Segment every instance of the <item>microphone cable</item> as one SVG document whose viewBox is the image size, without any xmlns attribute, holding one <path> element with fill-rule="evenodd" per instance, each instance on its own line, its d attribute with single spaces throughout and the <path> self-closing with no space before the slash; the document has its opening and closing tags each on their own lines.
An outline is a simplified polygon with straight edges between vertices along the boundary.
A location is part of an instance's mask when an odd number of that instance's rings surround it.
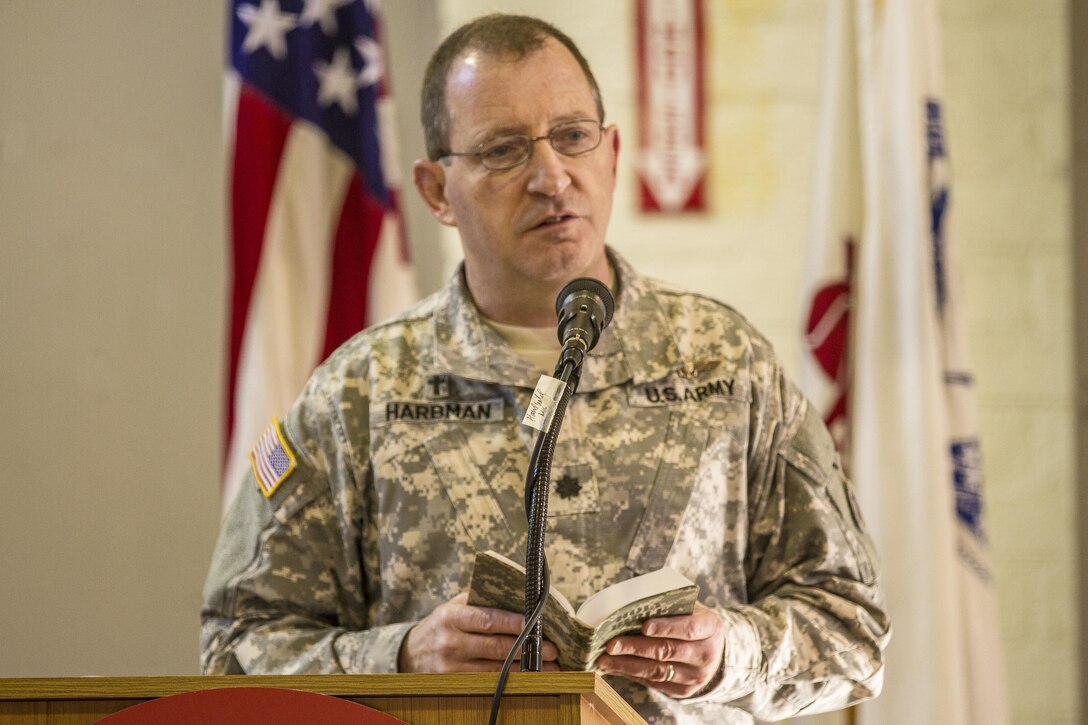
<svg viewBox="0 0 1088 725">
<path fill-rule="evenodd" d="M 511 648 L 500 671 L 495 691 L 493 695 L 489 719 L 489 725 L 497 725 L 497 718 L 508 675 L 517 654 L 532 630 L 542 619 L 543 610 L 547 600 L 546 597 L 541 597 L 530 617 L 526 622 L 521 632 Z M 550 588 L 550 577 L 546 557 L 543 566 L 543 580 L 545 588 Z"/>
<path fill-rule="evenodd" d="M 502 666 L 492 700 L 489 725 L 496 725 L 498 713 L 509 672 L 518 651 L 522 651 L 522 671 L 540 671 L 542 664 L 542 635 L 543 613 L 550 591 L 550 574 L 544 547 L 551 463 L 565 411 L 577 387 L 585 354 L 595 346 L 601 332 L 611 321 L 615 305 L 613 297 L 607 286 L 595 279 L 579 278 L 567 284 L 560 292 L 556 301 L 559 341 L 564 345 L 553 376 L 564 385 L 547 431 L 542 433 L 536 441 L 526 476 L 524 497 L 528 527 L 528 538 L 526 556 L 525 607 L 533 607 Z"/>
<path fill-rule="evenodd" d="M 566 359 L 557 364 L 556 377 L 566 384 L 548 431 L 538 437 L 529 465 L 524 494 L 526 514 L 530 524 L 530 536 L 533 529 L 533 512 L 540 509 L 534 505 L 537 492 L 546 492 L 550 477 L 551 459 L 567 404 L 577 385 L 578 377 L 574 360 Z M 536 600 L 535 606 L 510 650 L 501 669 L 492 701 L 489 725 L 495 725 L 509 672 L 518 653 L 532 633 L 539 639 L 542 629 L 543 613 L 550 589 L 550 575 L 546 554 L 540 554 L 541 570 L 531 577 L 527 565 L 526 574 L 526 601 Z M 543 498 L 543 514 L 538 515 L 537 519 L 546 520 L 547 499 Z M 539 551 L 542 544 L 543 533 L 541 529 L 539 546 L 532 550 Z M 541 651 L 539 645 L 535 652 Z"/>
</svg>

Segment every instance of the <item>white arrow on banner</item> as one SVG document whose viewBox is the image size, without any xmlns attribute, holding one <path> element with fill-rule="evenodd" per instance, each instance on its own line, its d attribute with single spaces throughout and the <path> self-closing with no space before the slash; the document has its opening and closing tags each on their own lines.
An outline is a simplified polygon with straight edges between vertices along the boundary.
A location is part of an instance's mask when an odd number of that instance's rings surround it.
<svg viewBox="0 0 1088 725">
<path fill-rule="evenodd" d="M 640 176 L 644 191 L 643 209 L 670 212 L 702 208 L 701 189 L 705 179 L 706 162 L 700 125 L 703 101 L 701 90 L 701 18 L 698 4 L 688 0 L 642 0 L 639 6 L 641 138 Z"/>
</svg>

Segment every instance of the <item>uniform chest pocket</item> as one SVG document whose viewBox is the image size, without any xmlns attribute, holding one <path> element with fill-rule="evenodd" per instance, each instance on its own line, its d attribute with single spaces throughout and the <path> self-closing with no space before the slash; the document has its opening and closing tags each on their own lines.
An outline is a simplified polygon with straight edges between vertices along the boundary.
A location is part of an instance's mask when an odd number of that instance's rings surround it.
<svg viewBox="0 0 1088 725">
<path fill-rule="evenodd" d="M 725 529 L 741 526 L 727 510 L 731 501 L 735 507 L 744 500 L 746 475 L 744 466 L 746 437 L 743 433 L 746 407 L 733 401 L 724 401 L 709 407 L 691 408 L 679 405 L 670 411 L 665 438 L 652 488 L 646 499 L 645 510 L 635 532 L 625 565 L 633 575 L 655 570 L 669 563 L 675 547 L 679 544 L 679 556 L 690 566 L 714 553 L 720 556 L 729 534 Z M 698 571 L 690 571 L 688 576 L 696 576 Z"/>
<path fill-rule="evenodd" d="M 521 492 L 510 458 L 518 458 L 517 451 L 501 444 L 502 431 L 479 431 L 468 437 L 461 428 L 452 427 L 424 439 L 423 446 L 438 488 L 434 495 L 444 496 L 455 512 L 457 522 L 464 535 L 476 550 L 492 549 L 506 553 L 514 548 L 516 540 L 524 535 L 525 525 L 518 526 L 516 519 L 507 515 L 511 500 Z M 480 437 L 488 444 L 473 446 L 469 439 Z"/>
<path fill-rule="evenodd" d="M 637 574 L 648 572 L 664 566 L 685 511 L 688 507 L 699 464 L 709 436 L 709 428 L 704 419 L 686 414 L 682 409 L 670 412 L 665 437 L 652 487 L 647 497 L 643 514 L 634 534 L 626 565 L 631 572 Z"/>
<path fill-rule="evenodd" d="M 476 550 L 491 548 L 504 552 L 513 536 L 495 492 L 509 485 L 504 469 L 500 423 L 489 423 L 478 426 L 489 429 L 487 437 L 496 440 L 493 453 L 481 455 L 471 449 L 466 435 L 457 424 L 438 422 L 423 425 L 401 423 L 372 428 L 370 465 L 375 495 L 375 524 L 381 532 L 383 559 L 388 555 L 411 562 L 413 566 L 429 565 L 436 558 L 461 556 L 470 561 Z"/>
</svg>

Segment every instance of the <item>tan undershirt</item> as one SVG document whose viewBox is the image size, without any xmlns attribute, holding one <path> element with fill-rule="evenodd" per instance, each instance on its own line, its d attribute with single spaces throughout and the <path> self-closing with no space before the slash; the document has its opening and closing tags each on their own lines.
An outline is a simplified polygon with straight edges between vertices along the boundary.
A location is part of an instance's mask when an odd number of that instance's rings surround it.
<svg viewBox="0 0 1088 725">
<path fill-rule="evenodd" d="M 561 348 L 557 335 L 557 327 L 528 327 L 503 324 L 481 316 L 485 323 L 492 327 L 518 355 L 546 373 L 551 374 L 555 367 Z"/>
<path fill-rule="evenodd" d="M 530 327 L 509 325 L 492 320 L 481 314 L 483 321 L 495 330 L 506 343 L 521 357 L 549 375 L 553 372 L 562 348 L 558 340 L 557 327 Z M 615 290 L 615 273 L 609 260 L 607 283 L 610 290 Z"/>
</svg>

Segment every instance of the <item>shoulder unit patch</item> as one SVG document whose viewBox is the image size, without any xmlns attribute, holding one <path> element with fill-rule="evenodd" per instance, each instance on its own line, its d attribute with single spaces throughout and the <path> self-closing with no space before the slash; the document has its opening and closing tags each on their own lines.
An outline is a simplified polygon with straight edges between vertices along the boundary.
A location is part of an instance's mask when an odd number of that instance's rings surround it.
<svg viewBox="0 0 1088 725">
<path fill-rule="evenodd" d="M 281 484 L 290 476 L 297 466 L 297 461 L 284 436 L 278 418 L 273 418 L 272 422 L 252 449 L 250 457 L 258 487 L 266 498 L 270 498 Z"/>
</svg>

